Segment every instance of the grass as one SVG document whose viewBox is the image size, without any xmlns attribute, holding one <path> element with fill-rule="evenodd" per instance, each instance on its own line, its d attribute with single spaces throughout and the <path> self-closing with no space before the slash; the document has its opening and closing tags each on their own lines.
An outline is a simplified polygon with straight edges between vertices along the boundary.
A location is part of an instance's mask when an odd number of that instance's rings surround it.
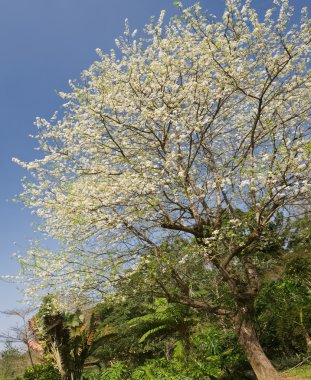
<svg viewBox="0 0 311 380">
<path fill-rule="evenodd" d="M 310 380 L 311 378 L 311 365 L 305 364 L 298 367 L 288 370 L 284 371 L 284 374 L 291 376 L 296 376 L 302 379 L 306 379 Z"/>
</svg>

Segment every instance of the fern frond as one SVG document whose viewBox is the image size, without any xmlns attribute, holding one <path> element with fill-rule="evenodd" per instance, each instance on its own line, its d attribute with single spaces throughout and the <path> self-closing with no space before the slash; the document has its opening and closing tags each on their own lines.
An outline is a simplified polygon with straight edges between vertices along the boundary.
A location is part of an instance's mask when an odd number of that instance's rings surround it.
<svg viewBox="0 0 311 380">
<path fill-rule="evenodd" d="M 159 331 L 163 330 L 167 328 L 167 325 L 161 325 L 149 330 L 144 334 L 143 335 L 139 340 L 139 343 L 141 343 L 145 341 L 149 336 L 154 334 Z"/>
</svg>

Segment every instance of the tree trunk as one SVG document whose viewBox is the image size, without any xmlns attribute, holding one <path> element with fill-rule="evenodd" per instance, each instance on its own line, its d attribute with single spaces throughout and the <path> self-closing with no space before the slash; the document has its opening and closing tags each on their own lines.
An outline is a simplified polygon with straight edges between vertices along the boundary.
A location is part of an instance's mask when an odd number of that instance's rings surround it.
<svg viewBox="0 0 311 380">
<path fill-rule="evenodd" d="M 34 371 L 35 373 L 36 371 L 34 363 L 32 356 L 31 349 L 29 345 L 28 341 L 26 341 L 27 348 L 27 352 L 30 360 L 31 365 Z"/>
<path fill-rule="evenodd" d="M 237 330 L 238 334 L 239 342 L 242 347 L 251 366 L 256 375 L 258 380 L 280 380 L 277 372 L 265 354 L 258 340 L 257 335 L 252 323 L 252 320 L 247 314 L 244 307 L 242 312 L 239 313 L 237 320 Z"/>
</svg>

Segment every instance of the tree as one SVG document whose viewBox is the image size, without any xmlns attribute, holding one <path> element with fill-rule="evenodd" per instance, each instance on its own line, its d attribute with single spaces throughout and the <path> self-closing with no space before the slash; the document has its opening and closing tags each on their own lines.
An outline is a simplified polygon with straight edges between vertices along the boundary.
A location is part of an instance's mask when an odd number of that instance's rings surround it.
<svg viewBox="0 0 311 380">
<path fill-rule="evenodd" d="M 12 345 L 11 341 L 6 341 L 8 342 L 4 342 L 4 346 L 0 354 L 0 380 L 8 380 L 16 377 L 22 369 L 21 366 L 26 363 L 23 363 L 23 356 L 20 350 Z"/>
<path fill-rule="evenodd" d="M 180 235 L 192 240 L 193 248 L 203 261 L 206 275 L 215 269 L 234 300 L 234 310 L 210 302 L 209 297 L 193 296 L 186 278 L 174 273 L 180 292 L 167 295 L 170 300 L 230 317 L 235 326 L 240 342 L 259 380 L 277 378 L 277 374 L 259 344 L 253 324 L 254 304 L 260 285 L 257 254 L 270 244 L 269 227 L 280 210 L 287 217 L 294 216 L 304 207 L 310 194 L 310 71 L 308 64 L 310 49 L 310 23 L 305 8 L 302 12 L 300 26 L 290 25 L 292 10 L 287 0 L 278 0 L 276 8 L 268 10 L 261 21 L 248 1 L 228 0 L 222 20 L 206 17 L 198 4 L 181 11 L 181 16 L 173 18 L 167 26 L 163 26 L 164 11 L 158 20 L 146 27 L 147 38 L 136 42 L 127 25 L 124 36 L 116 42 L 121 51 L 120 58 L 113 50 L 109 56 L 99 51 L 99 60 L 83 73 L 81 84 L 71 83 L 72 92 L 60 95 L 66 100 L 63 117 L 37 120 L 39 145 L 44 157 L 29 163 L 20 163 L 34 176 L 26 183 L 22 198 L 42 219 L 42 230 L 63 242 L 65 249 L 53 252 L 34 247 L 22 261 L 23 272 L 35 291 L 42 287 L 53 286 L 65 296 L 110 291 L 112 282 L 150 255 L 161 257 L 161 244 L 170 236 Z"/>
<path fill-rule="evenodd" d="M 34 340 L 34 336 L 29 326 L 28 321 L 30 317 L 34 312 L 35 308 L 30 307 L 22 309 L 15 309 L 9 310 L 2 312 L 4 314 L 8 316 L 17 317 L 23 322 L 20 326 L 12 327 L 8 333 L 0 332 L 0 341 L 6 343 L 21 343 L 27 346 L 27 352 L 32 368 L 34 368 L 34 361 L 32 353 L 32 344 Z"/>
</svg>

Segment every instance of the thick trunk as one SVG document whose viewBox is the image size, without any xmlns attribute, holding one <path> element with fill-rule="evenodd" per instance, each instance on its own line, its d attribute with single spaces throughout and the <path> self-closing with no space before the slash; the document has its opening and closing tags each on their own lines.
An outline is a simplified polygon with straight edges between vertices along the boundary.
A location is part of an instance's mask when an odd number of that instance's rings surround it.
<svg viewBox="0 0 311 380">
<path fill-rule="evenodd" d="M 244 311 L 239 316 L 237 324 L 237 329 L 239 340 L 240 345 L 241 345 L 252 368 L 256 375 L 258 380 L 280 380 L 277 372 L 265 354 L 258 340 L 255 329 L 254 329 L 251 318 L 249 318 Z"/>
</svg>

